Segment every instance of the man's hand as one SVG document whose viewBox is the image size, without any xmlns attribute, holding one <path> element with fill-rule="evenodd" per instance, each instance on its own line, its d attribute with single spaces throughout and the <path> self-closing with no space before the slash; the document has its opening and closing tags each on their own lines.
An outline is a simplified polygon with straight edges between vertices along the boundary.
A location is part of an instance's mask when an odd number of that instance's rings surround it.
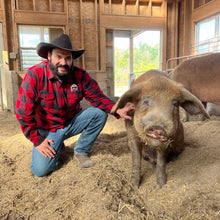
<svg viewBox="0 0 220 220">
<path fill-rule="evenodd" d="M 37 150 L 45 157 L 54 158 L 54 156 L 56 153 L 56 152 L 49 144 L 49 143 L 53 144 L 55 143 L 51 140 L 46 138 L 41 144 L 36 147 Z"/>
<path fill-rule="evenodd" d="M 117 109 L 116 113 L 119 115 L 120 115 L 120 117 L 131 120 L 133 119 L 128 115 L 129 111 L 134 110 L 135 110 L 135 105 L 133 104 L 130 105 L 125 107 L 121 109 Z"/>
</svg>

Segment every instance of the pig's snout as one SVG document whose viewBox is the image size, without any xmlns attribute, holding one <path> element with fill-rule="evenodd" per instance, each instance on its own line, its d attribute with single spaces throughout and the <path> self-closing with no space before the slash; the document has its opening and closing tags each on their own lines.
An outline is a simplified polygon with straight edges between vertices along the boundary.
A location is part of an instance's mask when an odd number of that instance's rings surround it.
<svg viewBox="0 0 220 220">
<path fill-rule="evenodd" d="M 150 138 L 156 139 L 161 142 L 166 142 L 168 140 L 167 135 L 164 129 L 160 126 L 152 126 L 148 127 L 145 131 L 147 136 L 152 137 Z"/>
</svg>

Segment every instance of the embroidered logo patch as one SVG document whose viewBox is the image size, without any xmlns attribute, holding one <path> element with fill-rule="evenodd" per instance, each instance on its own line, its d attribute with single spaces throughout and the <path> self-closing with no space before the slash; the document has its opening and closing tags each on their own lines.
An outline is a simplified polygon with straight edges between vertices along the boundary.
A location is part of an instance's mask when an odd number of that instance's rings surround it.
<svg viewBox="0 0 220 220">
<path fill-rule="evenodd" d="M 70 91 L 73 92 L 78 91 L 78 86 L 76 84 L 72 84 L 70 88 Z"/>
</svg>

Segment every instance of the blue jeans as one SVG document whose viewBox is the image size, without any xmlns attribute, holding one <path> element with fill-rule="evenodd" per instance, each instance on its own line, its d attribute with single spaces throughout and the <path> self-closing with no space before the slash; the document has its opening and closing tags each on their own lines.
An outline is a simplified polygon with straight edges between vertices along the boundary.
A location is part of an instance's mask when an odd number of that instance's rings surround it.
<svg viewBox="0 0 220 220">
<path fill-rule="evenodd" d="M 70 123 L 65 127 L 63 129 L 59 129 L 55 132 L 49 132 L 48 130 L 44 130 L 40 129 L 38 130 L 41 135 L 49 139 L 53 140 L 54 144 L 50 145 L 55 149 L 56 153 L 54 158 L 45 157 L 38 151 L 33 146 L 32 157 L 32 163 L 31 167 L 33 174 L 39 177 L 44 176 L 53 171 L 57 169 L 58 163 L 58 159 L 61 149 L 62 144 L 64 140 L 80 133 L 81 134 L 74 148 L 74 153 L 79 154 L 83 154 L 88 155 L 93 144 L 99 134 L 103 128 L 106 122 L 107 118 L 107 113 L 97 108 L 93 107 L 90 107 L 84 110 L 83 110 L 74 116 Z"/>
</svg>

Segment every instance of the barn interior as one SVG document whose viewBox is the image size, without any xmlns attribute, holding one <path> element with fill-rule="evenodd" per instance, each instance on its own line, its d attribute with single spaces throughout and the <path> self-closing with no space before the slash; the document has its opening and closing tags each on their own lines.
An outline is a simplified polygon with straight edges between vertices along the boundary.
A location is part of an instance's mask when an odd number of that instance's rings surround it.
<svg viewBox="0 0 220 220">
<path fill-rule="evenodd" d="M 114 40 L 119 37 L 128 39 L 129 55 L 129 60 L 128 79 L 134 73 L 133 52 L 133 47 L 135 37 L 140 35 L 144 32 L 151 31 L 157 31 L 159 34 L 159 54 L 158 69 L 166 72 L 174 68 L 186 58 L 207 53 L 211 53 L 220 51 L 220 0 L 37 0 L 0 0 L 0 32 L 1 36 L 0 43 L 0 105 L 2 110 L 7 110 L 14 112 L 18 92 L 22 79 L 28 68 L 42 60 L 36 55 L 35 48 L 38 42 L 45 41 L 50 42 L 61 33 L 69 33 L 74 49 L 86 49 L 86 51 L 83 56 L 76 60 L 74 64 L 86 69 L 89 74 L 97 81 L 105 94 L 111 97 L 117 96 L 114 89 L 116 82 L 114 60 Z M 202 25 L 211 27 L 214 21 L 214 34 L 207 37 L 202 36 L 204 32 Z M 146 71 L 146 68 L 140 71 Z"/>
<path fill-rule="evenodd" d="M 95 142 L 90 153 L 91 160 L 95 163 L 94 167 L 83 169 L 79 168 L 73 160 L 74 150 L 78 135 L 65 140 L 65 146 L 61 151 L 59 159 L 59 169 L 45 177 L 36 177 L 31 171 L 31 166 L 33 143 L 26 138 L 21 130 L 15 114 L 15 104 L 21 82 L 29 67 L 42 61 L 35 51 L 37 43 L 43 41 L 50 42 L 61 33 L 66 33 L 70 36 L 74 49 L 83 49 L 87 50 L 80 58 L 74 61 L 75 65 L 85 68 L 92 77 L 97 80 L 102 90 L 111 98 L 117 98 L 116 87 L 118 83 L 117 71 L 121 70 L 116 64 L 116 59 L 118 48 L 126 43 L 127 68 L 125 74 L 127 78 L 126 85 L 137 75 L 147 70 L 146 66 L 137 69 L 136 59 L 142 60 L 136 53 L 136 44 L 144 45 L 143 50 L 145 58 L 145 41 L 138 41 L 143 37 L 149 43 L 156 38 L 157 58 L 156 68 L 167 73 L 177 66 L 186 59 L 211 53 L 220 52 L 220 0 L 0 0 L 0 154 L 0 219 L 9 220 L 46 220 L 50 219 L 61 220 L 209 220 L 220 220 L 220 111 L 204 121 L 194 120 L 183 122 L 184 130 L 184 150 L 175 161 L 170 161 L 166 166 L 167 182 L 161 189 L 157 188 L 155 167 L 146 160 L 142 160 L 140 185 L 138 190 L 134 190 L 130 182 L 132 170 L 132 158 L 128 143 L 124 119 L 116 119 L 113 115 L 109 114 L 106 125 Z"/>
</svg>

